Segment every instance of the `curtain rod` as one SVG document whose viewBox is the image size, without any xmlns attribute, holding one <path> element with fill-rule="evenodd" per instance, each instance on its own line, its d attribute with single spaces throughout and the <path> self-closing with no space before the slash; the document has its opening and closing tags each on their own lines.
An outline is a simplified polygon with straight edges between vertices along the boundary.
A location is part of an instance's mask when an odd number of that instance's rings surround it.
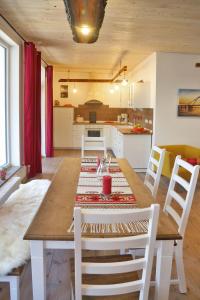
<svg viewBox="0 0 200 300">
<path fill-rule="evenodd" d="M 24 38 L 15 28 L 16 27 L 12 27 L 14 26 L 1 14 L 0 13 L 0 17 L 2 17 L 2 18 L 11 28 L 24 42 L 27 42 Z M 41 59 L 48 67 L 48 63 L 42 58 Z"/>
</svg>

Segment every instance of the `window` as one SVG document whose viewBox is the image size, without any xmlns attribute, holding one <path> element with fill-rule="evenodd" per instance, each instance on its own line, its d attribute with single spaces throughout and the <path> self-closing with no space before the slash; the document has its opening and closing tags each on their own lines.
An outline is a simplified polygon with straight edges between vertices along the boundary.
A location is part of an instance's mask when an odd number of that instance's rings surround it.
<svg viewBox="0 0 200 300">
<path fill-rule="evenodd" d="M 9 164 L 8 145 L 8 128 L 7 107 L 7 48 L 0 44 L 0 166 L 5 166 Z"/>
</svg>

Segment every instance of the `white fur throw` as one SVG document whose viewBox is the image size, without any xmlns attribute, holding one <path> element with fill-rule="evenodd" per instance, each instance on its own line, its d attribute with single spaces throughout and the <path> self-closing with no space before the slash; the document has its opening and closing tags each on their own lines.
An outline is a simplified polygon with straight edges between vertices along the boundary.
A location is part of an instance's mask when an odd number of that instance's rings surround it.
<svg viewBox="0 0 200 300">
<path fill-rule="evenodd" d="M 28 260 L 30 256 L 29 242 L 22 239 L 35 214 L 43 199 L 48 189 L 50 184 L 50 180 L 33 180 L 25 184 L 21 184 L 19 188 L 13 193 L 11 195 L 8 199 L 0 208 L 0 275 L 5 275 L 11 271 L 14 268 L 18 267 L 23 264 Z"/>
</svg>

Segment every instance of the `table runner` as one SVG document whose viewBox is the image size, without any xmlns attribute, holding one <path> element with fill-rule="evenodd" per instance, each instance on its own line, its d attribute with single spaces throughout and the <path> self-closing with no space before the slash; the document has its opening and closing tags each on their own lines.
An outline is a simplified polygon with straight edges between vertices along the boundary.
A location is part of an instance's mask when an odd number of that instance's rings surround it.
<svg viewBox="0 0 200 300">
<path fill-rule="evenodd" d="M 121 170 L 117 161 L 111 161 L 109 169 L 109 175 L 112 176 L 112 193 L 109 197 L 105 197 L 102 193 L 102 181 L 97 176 L 97 159 L 93 158 L 84 158 L 81 162 L 81 170 L 78 183 L 77 189 L 77 193 L 75 202 L 75 206 L 86 208 L 99 209 L 104 209 L 111 208 L 115 209 L 128 208 L 136 208 L 136 200 L 134 195 L 126 179 L 126 178 Z M 147 232 L 148 221 L 145 220 L 141 222 L 132 222 L 125 224 L 87 224 L 83 223 L 81 227 L 82 233 L 124 233 L 131 233 L 135 234 Z M 74 223 L 73 221 L 67 232 L 74 232 Z"/>
<path fill-rule="evenodd" d="M 112 194 L 106 198 L 102 193 L 102 177 L 97 176 L 97 160 L 93 158 L 94 159 L 88 158 L 83 158 L 81 164 L 81 170 L 78 183 L 76 199 L 76 206 L 83 205 L 90 205 L 94 204 L 97 205 L 105 204 L 103 205 L 110 204 L 120 204 L 124 205 L 127 204 L 135 206 L 135 198 L 131 189 L 124 175 L 118 165 L 117 161 L 111 161 L 109 169 L 109 175 L 112 176 Z"/>
</svg>

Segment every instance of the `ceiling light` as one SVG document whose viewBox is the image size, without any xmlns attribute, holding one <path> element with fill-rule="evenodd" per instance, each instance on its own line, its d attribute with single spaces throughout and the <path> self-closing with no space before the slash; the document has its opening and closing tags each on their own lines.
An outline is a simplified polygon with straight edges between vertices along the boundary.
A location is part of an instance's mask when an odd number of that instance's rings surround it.
<svg viewBox="0 0 200 300">
<path fill-rule="evenodd" d="M 74 87 L 72 91 L 74 94 L 77 93 L 77 89 Z"/>
<path fill-rule="evenodd" d="M 110 93 L 113 94 L 114 92 L 114 90 L 111 86 L 110 91 Z"/>
<path fill-rule="evenodd" d="M 85 25 L 81 26 L 80 30 L 82 34 L 86 36 L 89 35 L 89 34 L 91 30 L 91 29 L 88 25 Z"/>
<path fill-rule="evenodd" d="M 102 25 L 105 13 L 105 8 L 107 4 L 107 0 L 76 0 L 78 1 L 72 0 L 64 0 L 65 7 L 68 21 L 71 27 L 74 41 L 80 43 L 93 43 L 97 41 L 99 34 L 100 29 Z"/>
<path fill-rule="evenodd" d="M 121 83 L 123 85 L 121 86 L 126 86 L 128 84 L 128 80 L 124 78 Z"/>
<path fill-rule="evenodd" d="M 123 76 L 123 80 L 122 78 L 121 84 L 122 86 L 126 86 L 128 83 L 128 79 L 125 78 L 125 71 L 127 71 L 127 69 L 125 70 L 124 68 Z"/>
<path fill-rule="evenodd" d="M 114 84 L 114 88 L 116 91 L 119 90 L 119 85 L 116 84 L 115 86 Z"/>
</svg>

